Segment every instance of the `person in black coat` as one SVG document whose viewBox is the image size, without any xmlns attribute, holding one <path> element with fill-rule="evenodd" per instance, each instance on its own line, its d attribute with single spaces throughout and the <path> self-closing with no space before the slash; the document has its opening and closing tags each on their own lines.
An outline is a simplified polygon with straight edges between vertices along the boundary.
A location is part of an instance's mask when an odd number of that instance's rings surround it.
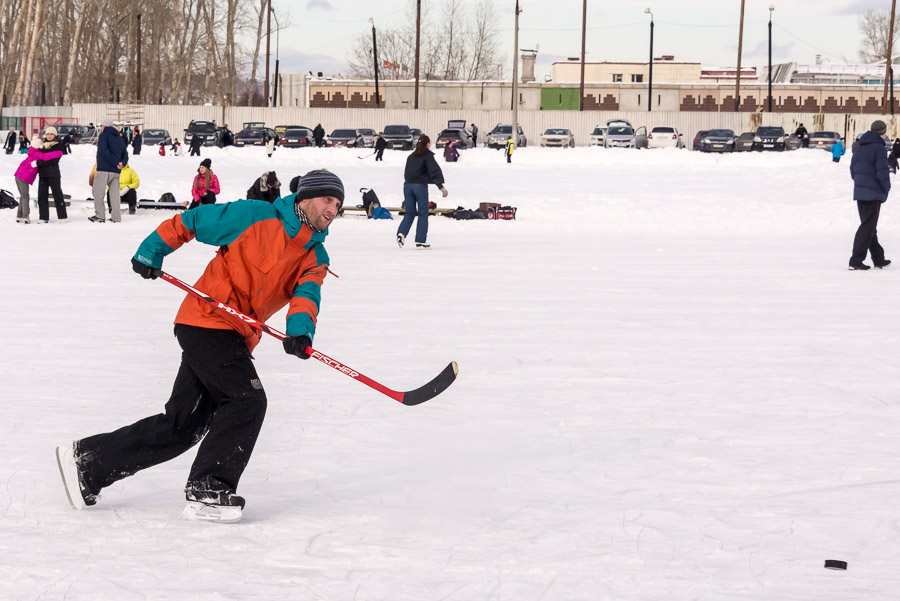
<svg viewBox="0 0 900 601">
<path fill-rule="evenodd" d="M 325 136 L 325 132 L 324 128 L 322 128 L 321 124 L 317 124 L 313 131 L 313 135 L 315 142 L 315 147 L 321 147 L 323 144 L 323 140 Z"/>
<path fill-rule="evenodd" d="M 60 222 L 67 222 L 67 212 L 64 195 L 61 189 L 61 176 L 59 166 L 59 158 L 47 160 L 37 160 L 37 164 L 39 180 L 38 193 L 38 202 L 40 223 L 49 223 L 49 215 L 48 192 L 52 191 L 57 217 Z M 61 150 L 56 127 L 50 126 L 46 128 L 42 148 L 46 152 Z"/>
<path fill-rule="evenodd" d="M 854 183 L 854 199 L 857 204 L 860 221 L 860 225 L 855 235 L 849 266 L 850 270 L 869 270 L 869 266 L 863 263 L 868 252 L 876 268 L 883 268 L 891 263 L 877 239 L 877 224 L 881 206 L 887 199 L 891 186 L 889 165 L 884 148 L 884 138 L 886 131 L 886 123 L 877 119 L 860 139 L 858 148 L 851 158 L 850 172 Z"/>
<path fill-rule="evenodd" d="M 14 128 L 10 127 L 5 143 L 3 147 L 7 154 L 13 154 L 17 140 L 17 136 L 15 132 Z"/>
<path fill-rule="evenodd" d="M 379 132 L 376 137 L 375 145 L 374 146 L 376 152 L 375 161 L 383 161 L 383 153 L 387 146 L 387 143 L 383 136 L 383 134 Z"/>
<path fill-rule="evenodd" d="M 190 156 L 201 156 L 200 149 L 203 144 L 205 140 L 201 135 L 195 133 L 192 137 L 189 147 L 190 151 Z"/>
<path fill-rule="evenodd" d="M 262 200 L 271 203 L 280 198 L 280 188 L 281 184 L 274 170 L 262 174 L 247 191 L 246 199 Z"/>
<path fill-rule="evenodd" d="M 133 155 L 140 155 L 142 147 L 143 139 L 142 133 L 138 127 L 135 127 L 132 142 Z"/>
<path fill-rule="evenodd" d="M 59 148 L 63 153 L 64 155 L 71 154 L 71 150 L 70 146 L 73 142 L 74 138 L 74 133 L 70 132 L 59 139 Z"/>
<path fill-rule="evenodd" d="M 809 142 L 808 131 L 801 122 L 796 130 L 795 134 L 804 148 L 808 148 Z"/>
<path fill-rule="evenodd" d="M 444 186 L 444 178 L 441 170 L 430 150 L 431 142 L 429 137 L 423 134 L 419 139 L 413 152 L 407 159 L 404 176 L 405 181 L 403 189 L 404 197 L 404 217 L 399 226 L 397 233 L 397 244 L 402 248 L 411 227 L 414 219 L 418 218 L 415 240 L 417 248 L 431 248 L 427 241 L 429 208 L 428 191 L 428 184 L 433 184 L 439 188 L 444 198 L 449 194 Z"/>
</svg>

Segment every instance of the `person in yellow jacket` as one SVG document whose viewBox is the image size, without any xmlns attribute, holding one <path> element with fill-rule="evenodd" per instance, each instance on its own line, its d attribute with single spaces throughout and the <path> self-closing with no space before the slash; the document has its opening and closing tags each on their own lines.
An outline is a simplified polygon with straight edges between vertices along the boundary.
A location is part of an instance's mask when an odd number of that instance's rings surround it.
<svg viewBox="0 0 900 601">
<path fill-rule="evenodd" d="M 505 148 L 505 154 L 507 159 L 507 163 L 511 163 L 511 158 L 514 151 L 515 144 L 511 136 L 507 141 Z"/>
<path fill-rule="evenodd" d="M 120 200 L 128 202 L 129 210 L 129 214 L 135 214 L 136 210 L 137 198 L 136 191 L 140 184 L 140 180 L 136 172 L 127 164 L 122 169 L 119 176 L 120 190 Z M 89 177 L 89 185 L 93 186 L 93 183 L 97 168 L 97 164 L 95 162 Z M 110 206 L 110 201 L 107 187 L 107 205 Z"/>
<path fill-rule="evenodd" d="M 121 170 L 119 179 L 120 187 L 120 194 L 121 200 L 128 202 L 129 214 L 135 214 L 136 211 L 137 197 L 136 191 L 140 184 L 140 180 L 137 174 L 127 163 L 126 166 Z"/>
</svg>

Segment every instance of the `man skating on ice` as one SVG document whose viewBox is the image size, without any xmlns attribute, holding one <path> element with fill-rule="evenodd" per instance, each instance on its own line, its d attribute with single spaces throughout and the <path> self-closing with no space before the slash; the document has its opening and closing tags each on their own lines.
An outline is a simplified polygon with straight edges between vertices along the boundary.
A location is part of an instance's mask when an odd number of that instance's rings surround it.
<svg viewBox="0 0 900 601">
<path fill-rule="evenodd" d="M 890 170 L 884 146 L 884 136 L 886 132 L 886 123 L 877 119 L 859 141 L 859 147 L 852 157 L 850 171 L 854 184 L 853 197 L 857 205 L 860 221 L 860 225 L 855 235 L 849 266 L 850 270 L 869 270 L 869 266 L 863 263 L 869 252 L 876 268 L 883 268 L 890 264 L 890 260 L 885 259 L 885 253 L 877 238 L 877 226 L 881 206 L 887 199 L 891 187 Z"/>
<path fill-rule="evenodd" d="M 70 502 L 77 510 L 96 503 L 100 490 L 140 470 L 168 461 L 200 443 L 187 480 L 185 518 L 231 523 L 240 520 L 245 501 L 235 493 L 242 474 L 249 461 L 265 415 L 267 399 L 250 354 L 261 338 L 260 332 L 192 295 L 186 296 L 175 318 L 175 335 L 182 350 L 181 364 L 163 413 L 146 418 L 112 432 L 91 436 L 57 448 L 57 457 Z M 322 170 L 309 172 L 299 182 L 297 192 L 270 203 L 254 200 L 199 206 L 162 223 L 140 246 L 132 259 L 133 270 L 146 279 L 155 279 L 163 258 L 194 238 L 220 248 L 194 287 L 262 322 L 288 304 L 285 351 L 304 359 L 314 336 L 322 284 L 328 272 L 329 259 L 322 242 L 344 199 L 343 183 L 335 174 Z"/>
</svg>

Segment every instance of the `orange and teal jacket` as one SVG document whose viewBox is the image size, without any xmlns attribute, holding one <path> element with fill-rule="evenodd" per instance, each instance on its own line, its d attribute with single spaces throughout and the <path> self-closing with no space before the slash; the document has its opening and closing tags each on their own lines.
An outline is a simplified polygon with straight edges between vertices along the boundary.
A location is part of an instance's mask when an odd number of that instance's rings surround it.
<svg viewBox="0 0 900 601">
<path fill-rule="evenodd" d="M 328 271 L 329 259 L 323 244 L 327 231 L 319 233 L 302 223 L 294 211 L 295 194 L 271 202 L 252 200 L 241 200 L 229 203 L 202 205 L 167 220 L 142 242 L 134 256 L 137 261 L 155 268 L 162 268 L 163 258 L 194 238 L 220 248 L 194 287 L 210 296 L 262 322 L 289 304 L 286 332 L 289 336 L 314 336 L 321 295 L 321 286 Z M 175 323 L 216 329 L 232 329 L 242 334 L 251 352 L 259 342 L 261 333 L 212 305 L 189 294 L 183 302 L 175 318 Z"/>
</svg>

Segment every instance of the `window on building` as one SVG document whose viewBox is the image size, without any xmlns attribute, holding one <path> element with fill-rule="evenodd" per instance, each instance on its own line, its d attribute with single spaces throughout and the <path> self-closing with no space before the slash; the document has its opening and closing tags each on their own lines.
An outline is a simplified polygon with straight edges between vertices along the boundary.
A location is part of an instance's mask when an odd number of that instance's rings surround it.
<svg viewBox="0 0 900 601">
<path fill-rule="evenodd" d="M 643 82 L 643 74 L 632 74 L 631 77 L 631 81 L 634 83 L 639 83 Z"/>
<path fill-rule="evenodd" d="M 621 74 L 613 74 L 612 77 L 612 81 L 615 82 L 622 82 L 623 80 L 623 75 Z"/>
</svg>

